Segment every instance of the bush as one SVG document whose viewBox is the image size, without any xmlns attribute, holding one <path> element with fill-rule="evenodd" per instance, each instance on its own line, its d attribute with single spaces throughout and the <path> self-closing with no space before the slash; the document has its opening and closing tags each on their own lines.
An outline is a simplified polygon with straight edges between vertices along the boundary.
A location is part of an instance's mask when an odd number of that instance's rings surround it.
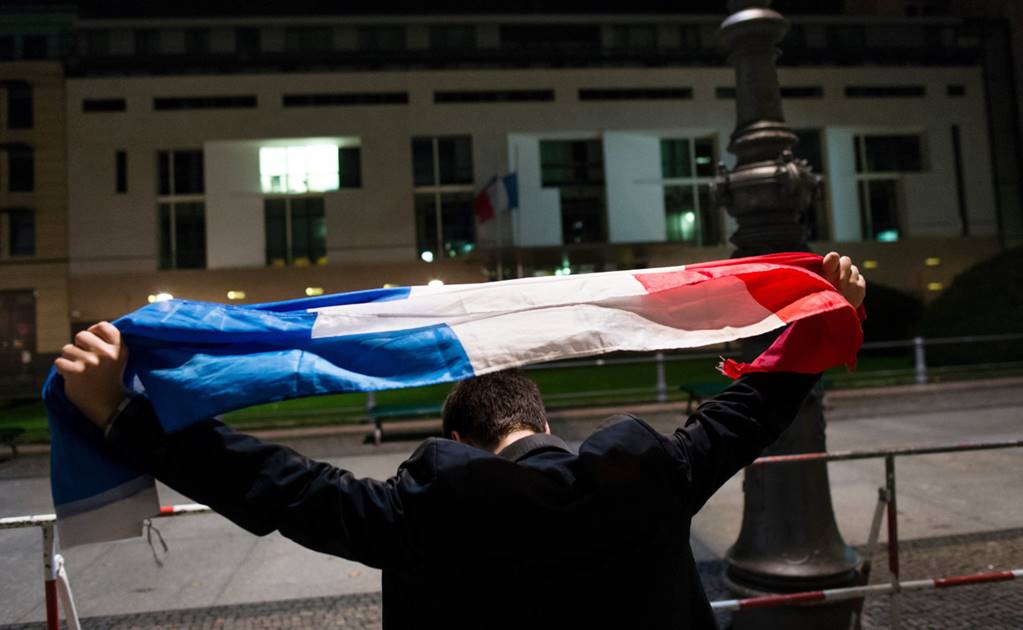
<svg viewBox="0 0 1023 630">
<path fill-rule="evenodd" d="M 921 300 L 909 294 L 887 286 L 870 283 L 867 290 L 867 294 L 864 302 L 868 318 L 863 324 L 865 342 L 909 339 L 915 336 L 918 332 L 923 305 Z"/>
</svg>

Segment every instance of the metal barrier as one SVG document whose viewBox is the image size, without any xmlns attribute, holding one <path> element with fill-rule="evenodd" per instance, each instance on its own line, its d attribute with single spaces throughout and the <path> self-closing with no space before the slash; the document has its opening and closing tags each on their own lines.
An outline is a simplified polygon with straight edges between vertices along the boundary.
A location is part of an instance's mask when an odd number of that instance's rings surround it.
<svg viewBox="0 0 1023 630">
<path fill-rule="evenodd" d="M 751 466 L 780 465 L 811 461 L 843 461 L 884 458 L 885 462 L 885 484 L 878 489 L 878 498 L 866 547 L 867 551 L 862 570 L 865 584 L 851 587 L 715 601 L 710 604 L 715 611 L 730 611 L 847 600 L 860 600 L 859 616 L 863 600 L 868 596 L 889 594 L 890 628 L 897 629 L 899 625 L 898 595 L 902 592 L 929 589 L 938 589 L 1023 579 L 1023 569 L 1018 569 L 906 581 L 900 581 L 899 547 L 897 520 L 895 457 L 966 452 L 1023 447 L 1023 439 L 1016 440 L 921 447 L 899 447 L 886 449 L 807 453 L 760 457 Z M 58 600 L 63 605 L 68 628 L 74 630 L 80 627 L 62 557 L 57 553 L 54 538 L 55 514 L 0 518 L 0 529 L 41 527 L 43 541 L 43 558 L 47 630 L 59 630 Z M 887 514 L 888 552 L 888 566 L 893 579 L 890 583 L 868 585 L 872 557 L 877 549 L 882 518 Z M 157 519 L 212 512 L 208 506 L 197 504 L 161 506 Z"/>
</svg>

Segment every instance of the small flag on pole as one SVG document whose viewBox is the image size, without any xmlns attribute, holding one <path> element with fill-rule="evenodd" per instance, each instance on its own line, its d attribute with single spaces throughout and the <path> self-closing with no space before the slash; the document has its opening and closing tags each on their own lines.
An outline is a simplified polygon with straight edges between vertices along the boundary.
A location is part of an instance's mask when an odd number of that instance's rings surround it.
<svg viewBox="0 0 1023 630">
<path fill-rule="evenodd" d="M 517 173 L 510 173 L 502 177 L 494 176 L 483 190 L 478 193 L 474 199 L 473 208 L 479 222 L 483 223 L 491 219 L 497 214 L 517 207 L 518 203 L 517 184 Z"/>
</svg>

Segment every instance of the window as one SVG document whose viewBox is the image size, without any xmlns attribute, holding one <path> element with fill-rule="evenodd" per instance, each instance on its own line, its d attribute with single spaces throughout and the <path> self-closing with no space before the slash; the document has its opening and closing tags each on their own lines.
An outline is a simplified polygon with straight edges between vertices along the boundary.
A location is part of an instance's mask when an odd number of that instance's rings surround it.
<svg viewBox="0 0 1023 630">
<path fill-rule="evenodd" d="M 122 98 L 110 98 L 108 99 L 83 99 L 82 104 L 82 111 L 85 113 L 111 112 L 126 111 L 126 100 Z"/>
<path fill-rule="evenodd" d="M 33 94 L 31 85 L 21 81 L 16 81 L 8 84 L 7 89 L 7 128 L 12 129 L 29 129 L 33 127 Z"/>
<path fill-rule="evenodd" d="M 559 188 L 560 198 L 563 242 L 567 244 L 578 243 L 598 243 L 607 241 L 605 185 L 602 142 L 594 140 L 549 140 L 540 142 L 540 153 L 542 186 Z"/>
<path fill-rule="evenodd" d="M 324 211 L 324 197 L 279 197 L 269 198 L 264 201 L 266 244 L 266 265 L 271 266 L 283 266 L 288 265 L 303 266 L 326 263 L 326 225 Z"/>
<path fill-rule="evenodd" d="M 31 147 L 21 144 L 17 144 L 8 148 L 8 184 L 7 188 L 8 192 L 32 192 L 34 188 L 34 152 Z"/>
<path fill-rule="evenodd" d="M 157 155 L 158 175 L 158 194 L 159 264 L 161 269 L 204 268 L 206 263 L 204 180 L 203 154 L 201 150 L 177 150 L 173 151 L 159 151 Z"/>
<path fill-rule="evenodd" d="M 282 99 L 282 107 L 288 107 L 345 106 L 407 104 L 409 100 L 407 92 L 372 92 L 360 93 L 347 92 L 343 93 L 323 93 L 283 94 Z"/>
<path fill-rule="evenodd" d="M 601 36 L 600 27 L 596 26 L 567 24 L 549 25 L 529 24 L 531 25 L 508 25 L 500 27 L 500 36 L 502 44 L 506 46 L 532 48 L 599 48 L 601 43 Z"/>
<path fill-rule="evenodd" d="M 340 188 L 356 188 L 361 187 L 361 147 L 341 147 L 338 151 L 339 172 Z"/>
<path fill-rule="evenodd" d="M 15 59 L 16 53 L 15 38 L 12 36 L 6 35 L 8 36 L 0 36 L 0 61 L 9 61 Z"/>
<path fill-rule="evenodd" d="M 847 98 L 903 98 L 926 97 L 926 90 L 925 86 L 904 85 L 896 85 L 894 86 L 847 86 L 845 89 L 845 94 Z"/>
<path fill-rule="evenodd" d="M 923 163 L 920 136 L 912 134 L 895 135 L 859 135 L 854 138 L 855 161 L 857 174 L 862 233 L 864 239 L 890 242 L 898 241 L 901 235 L 901 217 L 903 205 L 902 177 L 904 173 L 923 171 Z"/>
<path fill-rule="evenodd" d="M 243 57 L 257 55 L 261 52 L 261 34 L 259 28 L 235 28 L 236 52 Z"/>
<path fill-rule="evenodd" d="M 962 97 L 966 95 L 966 89 L 964 85 L 960 84 L 951 84 L 946 86 L 946 95 L 949 97 Z"/>
<path fill-rule="evenodd" d="M 185 29 L 185 53 L 189 55 L 203 55 L 209 53 L 210 49 L 210 32 L 208 29 L 196 28 Z"/>
<path fill-rule="evenodd" d="M 138 55 L 156 55 L 161 53 L 161 32 L 157 29 L 136 29 L 134 33 L 135 41 L 135 53 Z"/>
<path fill-rule="evenodd" d="M 793 130 L 799 140 L 793 150 L 794 155 L 798 158 L 806 160 L 812 168 L 814 173 L 824 176 L 825 172 L 823 141 L 822 133 L 819 129 Z M 828 222 L 826 192 L 827 186 L 823 186 L 822 194 L 816 197 L 814 202 L 803 217 L 803 221 L 806 228 L 808 241 L 817 241 L 830 240 L 830 230 Z"/>
<path fill-rule="evenodd" d="M 320 144 L 300 146 L 264 147 L 259 150 L 261 185 L 264 193 L 295 193 L 318 192 L 338 189 L 340 184 L 339 169 L 339 150 L 337 144 Z"/>
<path fill-rule="evenodd" d="M 697 138 L 661 138 L 661 174 L 664 181 L 666 240 L 690 243 L 697 246 L 718 245 L 722 239 L 722 228 L 720 210 L 711 200 L 710 187 L 715 174 L 716 162 L 716 140 L 712 137 Z"/>
<path fill-rule="evenodd" d="M 405 28 L 398 26 L 365 26 L 357 28 L 358 47 L 362 50 L 371 51 L 397 51 L 406 49 Z"/>
<path fill-rule="evenodd" d="M 285 52 L 325 52 L 333 49 L 333 30 L 328 27 L 295 27 L 285 29 Z"/>
<path fill-rule="evenodd" d="M 79 31 L 78 38 L 78 45 L 82 55 L 89 56 L 106 56 L 110 54 L 110 40 L 108 31 L 100 29 L 92 29 L 90 30 Z"/>
<path fill-rule="evenodd" d="M 470 136 L 451 136 L 447 137 L 414 137 L 411 144 L 412 154 L 417 253 L 421 260 L 432 262 L 442 255 L 449 258 L 469 254 L 475 247 L 475 220 L 472 208 L 474 195 L 473 180 L 472 141 Z"/>
<path fill-rule="evenodd" d="M 698 50 L 704 47 L 701 30 L 699 25 L 683 25 L 679 26 L 679 47 L 683 49 Z"/>
<path fill-rule="evenodd" d="M 622 25 L 620 26 L 613 26 L 611 32 L 611 44 L 612 48 L 638 50 L 648 50 L 656 48 L 657 43 L 656 28 L 654 25 Z"/>
<path fill-rule="evenodd" d="M 494 103 L 537 102 L 554 101 L 554 90 L 500 90 L 498 91 L 438 91 L 434 93 L 434 102 L 439 104 L 450 103 L 483 103 L 487 102 Z"/>
<path fill-rule="evenodd" d="M 153 110 L 164 110 L 216 109 L 230 109 L 253 108 L 257 107 L 257 96 L 233 95 L 231 96 L 208 96 L 186 97 L 154 97 L 153 102 Z"/>
<path fill-rule="evenodd" d="M 430 48 L 436 50 L 470 50 L 477 48 L 476 31 L 474 26 L 431 26 L 429 30 Z"/>
<path fill-rule="evenodd" d="M 632 100 L 687 100 L 693 98 L 693 91 L 691 87 L 679 87 L 677 88 L 583 88 L 578 90 L 578 97 L 580 101 L 609 101 Z"/>
<path fill-rule="evenodd" d="M 28 35 L 23 38 L 22 43 L 22 58 L 28 60 L 35 60 L 46 59 L 48 56 L 48 43 L 46 35 Z"/>
<path fill-rule="evenodd" d="M 127 192 L 127 158 L 126 151 L 122 150 L 115 151 L 115 189 L 116 193 L 122 194 Z"/>
<path fill-rule="evenodd" d="M 18 208 L 14 209 L 0 209 L 0 257 L 23 256 L 31 256 L 35 254 L 34 212 L 29 209 Z"/>
</svg>

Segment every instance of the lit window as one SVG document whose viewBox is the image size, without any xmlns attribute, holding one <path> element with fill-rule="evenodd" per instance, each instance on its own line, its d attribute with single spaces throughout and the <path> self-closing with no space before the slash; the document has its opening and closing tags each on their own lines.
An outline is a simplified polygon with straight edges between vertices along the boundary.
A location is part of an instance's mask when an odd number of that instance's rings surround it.
<svg viewBox="0 0 1023 630">
<path fill-rule="evenodd" d="M 298 193 L 337 190 L 340 182 L 339 171 L 338 146 L 333 144 L 280 147 L 265 147 L 260 149 L 260 169 L 262 190 L 266 193 Z"/>
</svg>

